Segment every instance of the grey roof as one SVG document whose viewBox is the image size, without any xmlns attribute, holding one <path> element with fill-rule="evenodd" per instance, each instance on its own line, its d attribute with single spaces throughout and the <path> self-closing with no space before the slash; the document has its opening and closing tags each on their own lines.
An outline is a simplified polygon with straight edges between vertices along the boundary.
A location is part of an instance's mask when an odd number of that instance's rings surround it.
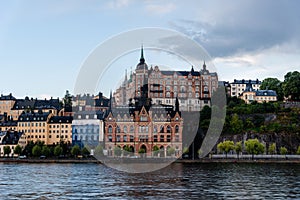
<svg viewBox="0 0 300 200">
<path fill-rule="evenodd" d="M 29 99 L 28 97 L 25 97 L 25 99 L 17 99 L 12 109 L 13 110 L 33 109 L 55 109 L 60 110 L 61 108 L 61 106 L 59 102 L 59 99 L 52 99 L 46 100 L 32 99 L 34 98 Z"/>
<path fill-rule="evenodd" d="M 259 79 L 253 80 L 250 79 L 250 80 L 241 79 L 243 80 L 238 80 L 234 79 L 234 82 L 231 82 L 231 84 L 250 84 L 248 83 L 255 84 L 261 84 L 261 81 L 257 80 Z"/>
<path fill-rule="evenodd" d="M 3 141 L 2 139 L 2 144 L 13 145 L 18 144 L 18 142 L 23 133 L 22 132 L 12 131 L 6 131 L 4 132 L 0 132 L 0 136 L 4 136 Z"/>
<path fill-rule="evenodd" d="M 49 120 L 50 125 L 52 123 L 70 123 L 71 125 L 73 118 L 72 116 L 71 116 L 52 116 Z"/>
<path fill-rule="evenodd" d="M 10 95 L 3 95 L 1 94 L 0 100 L 16 100 L 16 98 L 12 96 L 12 93 L 8 94 Z"/>
<path fill-rule="evenodd" d="M 46 121 L 48 116 L 49 116 L 50 112 L 38 113 L 27 112 L 27 113 L 24 112 L 19 116 L 18 121 L 22 122 L 23 121 Z"/>
<path fill-rule="evenodd" d="M 256 96 L 277 96 L 277 95 L 276 91 L 272 90 L 256 90 Z"/>
</svg>

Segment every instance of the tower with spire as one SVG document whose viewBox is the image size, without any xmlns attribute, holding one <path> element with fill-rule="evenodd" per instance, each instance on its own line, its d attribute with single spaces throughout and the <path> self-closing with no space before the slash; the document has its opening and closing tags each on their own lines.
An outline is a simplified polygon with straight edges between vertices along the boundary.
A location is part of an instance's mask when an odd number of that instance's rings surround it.
<svg viewBox="0 0 300 200">
<path fill-rule="evenodd" d="M 143 47 L 143 44 L 141 47 L 141 54 L 140 61 L 136 67 L 135 85 L 135 95 L 136 97 L 140 97 L 143 95 L 145 95 L 145 92 L 148 93 L 148 91 L 145 91 L 145 88 L 147 88 L 148 82 L 148 67 L 146 63 L 145 62 Z"/>
</svg>

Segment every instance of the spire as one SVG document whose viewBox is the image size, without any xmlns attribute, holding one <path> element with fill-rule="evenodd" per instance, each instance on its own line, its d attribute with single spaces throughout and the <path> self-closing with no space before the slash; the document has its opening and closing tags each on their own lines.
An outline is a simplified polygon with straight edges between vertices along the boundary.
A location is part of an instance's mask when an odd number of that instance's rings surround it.
<svg viewBox="0 0 300 200">
<path fill-rule="evenodd" d="M 140 64 L 144 64 L 145 62 L 143 51 L 143 44 L 141 47 L 141 53 Z"/>
<path fill-rule="evenodd" d="M 204 59 L 203 70 L 206 70 L 206 66 L 205 61 Z"/>
<path fill-rule="evenodd" d="M 192 67 L 191 72 L 194 73 L 194 69 L 192 65 Z"/>
<path fill-rule="evenodd" d="M 109 107 L 109 111 L 113 110 L 112 109 L 112 91 L 110 91 L 110 96 Z"/>
<path fill-rule="evenodd" d="M 175 112 L 179 112 L 179 102 L 178 97 L 176 97 L 175 106 Z"/>
<path fill-rule="evenodd" d="M 127 69 L 125 69 L 125 81 L 127 81 Z"/>
</svg>

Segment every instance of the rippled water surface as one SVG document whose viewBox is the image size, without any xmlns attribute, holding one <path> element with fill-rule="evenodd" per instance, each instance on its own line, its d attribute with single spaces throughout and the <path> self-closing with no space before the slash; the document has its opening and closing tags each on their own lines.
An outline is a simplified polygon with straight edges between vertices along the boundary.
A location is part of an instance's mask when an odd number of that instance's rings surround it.
<svg viewBox="0 0 300 200">
<path fill-rule="evenodd" d="M 130 174 L 113 170 L 103 165 L 95 164 L 14 164 L 2 163 L 0 166 L 1 173 L 0 180 L 0 199 L 143 199 L 147 198 L 152 199 L 256 199 L 300 199 L 300 164 L 241 164 L 237 163 L 223 164 L 183 164 L 177 163 L 159 171 L 143 174 Z"/>
</svg>

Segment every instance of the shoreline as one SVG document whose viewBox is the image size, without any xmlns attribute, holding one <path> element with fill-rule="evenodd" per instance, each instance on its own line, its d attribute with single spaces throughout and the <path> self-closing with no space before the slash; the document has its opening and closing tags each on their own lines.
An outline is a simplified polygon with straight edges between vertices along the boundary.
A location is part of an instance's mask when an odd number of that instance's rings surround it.
<svg viewBox="0 0 300 200">
<path fill-rule="evenodd" d="M 193 164 L 212 163 L 247 163 L 268 164 L 277 164 L 281 163 L 296 164 L 300 164 L 300 159 L 287 159 L 289 160 L 283 159 L 256 159 L 252 160 L 248 159 L 210 159 L 206 158 L 208 159 L 197 159 L 193 160 L 187 159 L 179 159 L 172 162 L 173 163 Z M 95 159 L 28 159 L 8 158 L 0 158 L 0 163 L 45 163 L 66 164 L 78 164 L 83 163 L 81 164 L 91 163 L 98 164 L 102 164 L 104 163 L 99 160 Z M 129 163 L 147 163 L 147 159 L 131 159 Z M 123 160 L 115 159 L 116 163 L 120 162 L 121 160 L 121 163 L 128 163 L 128 161 L 129 160 Z M 164 159 L 163 162 L 168 160 Z M 156 160 L 156 162 L 158 161 L 160 160 Z"/>
</svg>

